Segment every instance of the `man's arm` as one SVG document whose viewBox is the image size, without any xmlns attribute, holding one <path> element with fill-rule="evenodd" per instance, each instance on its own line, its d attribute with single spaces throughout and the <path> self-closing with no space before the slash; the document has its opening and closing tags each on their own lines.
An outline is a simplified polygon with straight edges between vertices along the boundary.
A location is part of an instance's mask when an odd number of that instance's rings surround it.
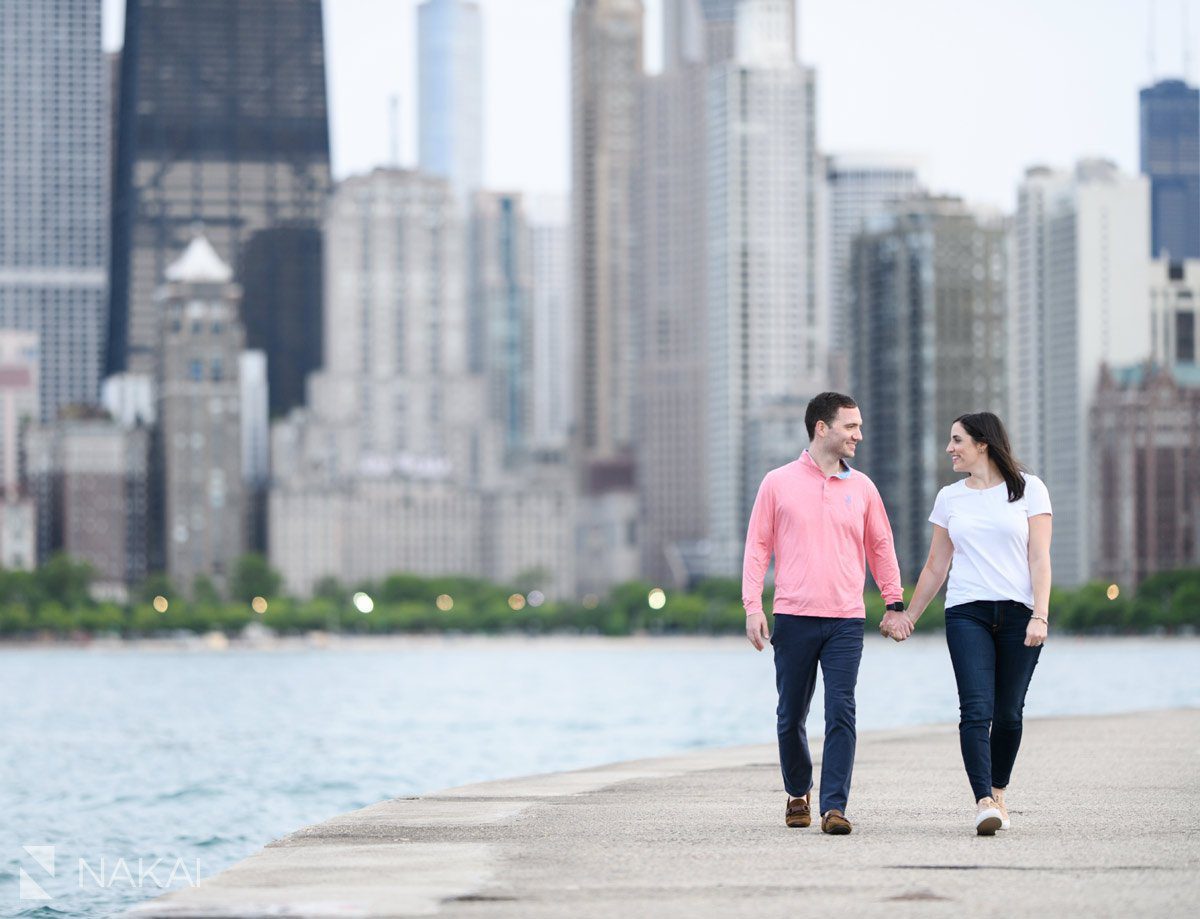
<svg viewBox="0 0 1200 919">
<path fill-rule="evenodd" d="M 761 651 L 769 637 L 762 605 L 762 595 L 765 576 L 774 550 L 775 497 L 773 487 L 769 478 L 765 478 L 759 488 L 749 522 L 744 554 L 742 589 L 742 598 L 747 617 L 747 636 L 756 649 Z"/>
<path fill-rule="evenodd" d="M 873 487 L 868 501 L 864 530 L 865 551 L 870 571 L 879 588 L 886 605 L 903 599 L 900 571 L 895 552 L 893 535 L 887 513 L 877 489 Z"/>
</svg>

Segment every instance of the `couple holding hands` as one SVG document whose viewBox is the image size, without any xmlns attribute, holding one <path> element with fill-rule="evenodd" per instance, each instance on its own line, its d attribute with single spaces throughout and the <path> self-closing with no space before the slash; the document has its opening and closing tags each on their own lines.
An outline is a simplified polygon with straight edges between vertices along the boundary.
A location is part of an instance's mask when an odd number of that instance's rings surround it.
<svg viewBox="0 0 1200 919">
<path fill-rule="evenodd" d="M 747 636 L 757 650 L 773 645 L 778 695 L 777 722 L 781 767 L 788 800 L 784 818 L 789 827 L 809 827 L 812 817 L 813 766 L 805 727 L 819 666 L 823 677 L 826 726 L 820 788 L 821 829 L 840 836 L 853 830 L 846 814 L 856 743 L 855 690 L 863 644 L 865 567 L 867 563 L 888 607 L 879 631 L 903 642 L 949 575 L 945 607 L 945 631 L 960 698 L 960 748 L 976 804 L 975 831 L 983 836 L 1010 827 L 1005 792 L 1020 744 L 1025 694 L 1047 635 L 1050 586 L 1051 503 L 1044 482 L 1020 469 L 1000 418 L 989 412 L 965 414 L 954 421 L 946 450 L 954 470 L 966 477 L 939 491 L 929 519 L 934 527 L 929 554 L 906 610 L 890 524 L 878 491 L 868 477 L 847 465 L 863 437 L 861 412 L 851 397 L 827 391 L 812 399 L 805 412 L 810 445 L 797 460 L 767 473 L 759 489 L 749 523 L 742 573 Z M 762 608 L 763 582 L 772 557 L 776 560 L 772 635 Z"/>
</svg>

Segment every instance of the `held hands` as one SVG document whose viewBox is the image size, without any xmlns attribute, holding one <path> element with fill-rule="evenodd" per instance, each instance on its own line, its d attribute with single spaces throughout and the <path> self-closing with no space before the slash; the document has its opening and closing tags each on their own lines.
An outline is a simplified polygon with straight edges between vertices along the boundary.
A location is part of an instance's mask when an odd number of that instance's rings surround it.
<svg viewBox="0 0 1200 919">
<path fill-rule="evenodd" d="M 746 623 L 746 636 L 756 650 L 761 652 L 770 639 L 765 614 L 760 611 L 747 616 Z"/>
<path fill-rule="evenodd" d="M 904 612 L 894 612 L 890 611 L 885 613 L 880 625 L 881 634 L 898 642 L 903 641 L 911 635 L 915 626 L 914 621 Z"/>
<path fill-rule="evenodd" d="M 1048 624 L 1040 619 L 1035 618 L 1031 618 L 1027 627 L 1024 645 L 1028 647 L 1038 647 L 1044 644 L 1046 640 L 1048 632 Z"/>
</svg>

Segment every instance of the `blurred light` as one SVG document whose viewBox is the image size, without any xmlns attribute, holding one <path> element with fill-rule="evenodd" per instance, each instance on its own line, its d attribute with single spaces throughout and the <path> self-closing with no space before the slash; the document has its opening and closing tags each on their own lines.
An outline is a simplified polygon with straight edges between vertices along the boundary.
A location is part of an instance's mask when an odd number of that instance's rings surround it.
<svg viewBox="0 0 1200 919">
<path fill-rule="evenodd" d="M 1118 585 L 1114 583 L 1109 585 L 1106 593 L 1109 600 L 1114 600 L 1118 598 L 1120 594 L 1120 589 Z"/>
<path fill-rule="evenodd" d="M 648 604 L 651 609 L 658 610 L 663 608 L 666 603 L 666 596 L 664 591 L 660 588 L 653 588 L 648 595 Z"/>
<path fill-rule="evenodd" d="M 255 613 L 262 614 L 266 612 L 268 608 L 268 602 L 264 597 L 256 596 L 251 602 L 251 607 Z"/>
<path fill-rule="evenodd" d="M 517 592 L 508 598 L 508 606 L 514 611 L 518 611 L 524 608 L 526 604 L 526 598 Z"/>
<path fill-rule="evenodd" d="M 541 591 L 537 590 L 533 590 L 528 595 L 527 599 L 530 606 L 534 607 L 538 607 L 544 603 L 545 597 Z"/>
<path fill-rule="evenodd" d="M 439 610 L 445 612 L 452 610 L 454 602 L 451 596 L 447 594 L 442 594 L 437 597 L 436 601 L 436 605 Z"/>
<path fill-rule="evenodd" d="M 364 592 L 355 592 L 352 599 L 355 607 L 360 613 L 366 614 L 373 610 L 374 606 L 372 598 Z"/>
<path fill-rule="evenodd" d="M 586 594 L 582 600 L 582 606 L 587 609 L 594 609 L 598 607 L 599 603 L 599 597 L 594 594 Z"/>
<path fill-rule="evenodd" d="M 156 611 L 160 613 L 164 613 L 168 610 L 169 603 L 166 597 L 161 595 L 156 595 L 153 600 L 153 606 Z"/>
</svg>

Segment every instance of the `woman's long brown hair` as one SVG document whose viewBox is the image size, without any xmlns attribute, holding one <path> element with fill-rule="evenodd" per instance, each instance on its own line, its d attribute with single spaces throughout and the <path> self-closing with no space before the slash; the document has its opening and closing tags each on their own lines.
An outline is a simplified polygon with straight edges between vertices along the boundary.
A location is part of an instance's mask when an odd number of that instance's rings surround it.
<svg viewBox="0 0 1200 919">
<path fill-rule="evenodd" d="M 1006 430 L 998 416 L 990 412 L 979 412 L 960 415 L 955 422 L 961 425 L 970 437 L 978 443 L 987 444 L 989 456 L 996 464 L 1007 485 L 1009 503 L 1021 500 L 1025 492 L 1025 481 L 1022 474 L 1023 468 L 1014 456 Z"/>
</svg>

